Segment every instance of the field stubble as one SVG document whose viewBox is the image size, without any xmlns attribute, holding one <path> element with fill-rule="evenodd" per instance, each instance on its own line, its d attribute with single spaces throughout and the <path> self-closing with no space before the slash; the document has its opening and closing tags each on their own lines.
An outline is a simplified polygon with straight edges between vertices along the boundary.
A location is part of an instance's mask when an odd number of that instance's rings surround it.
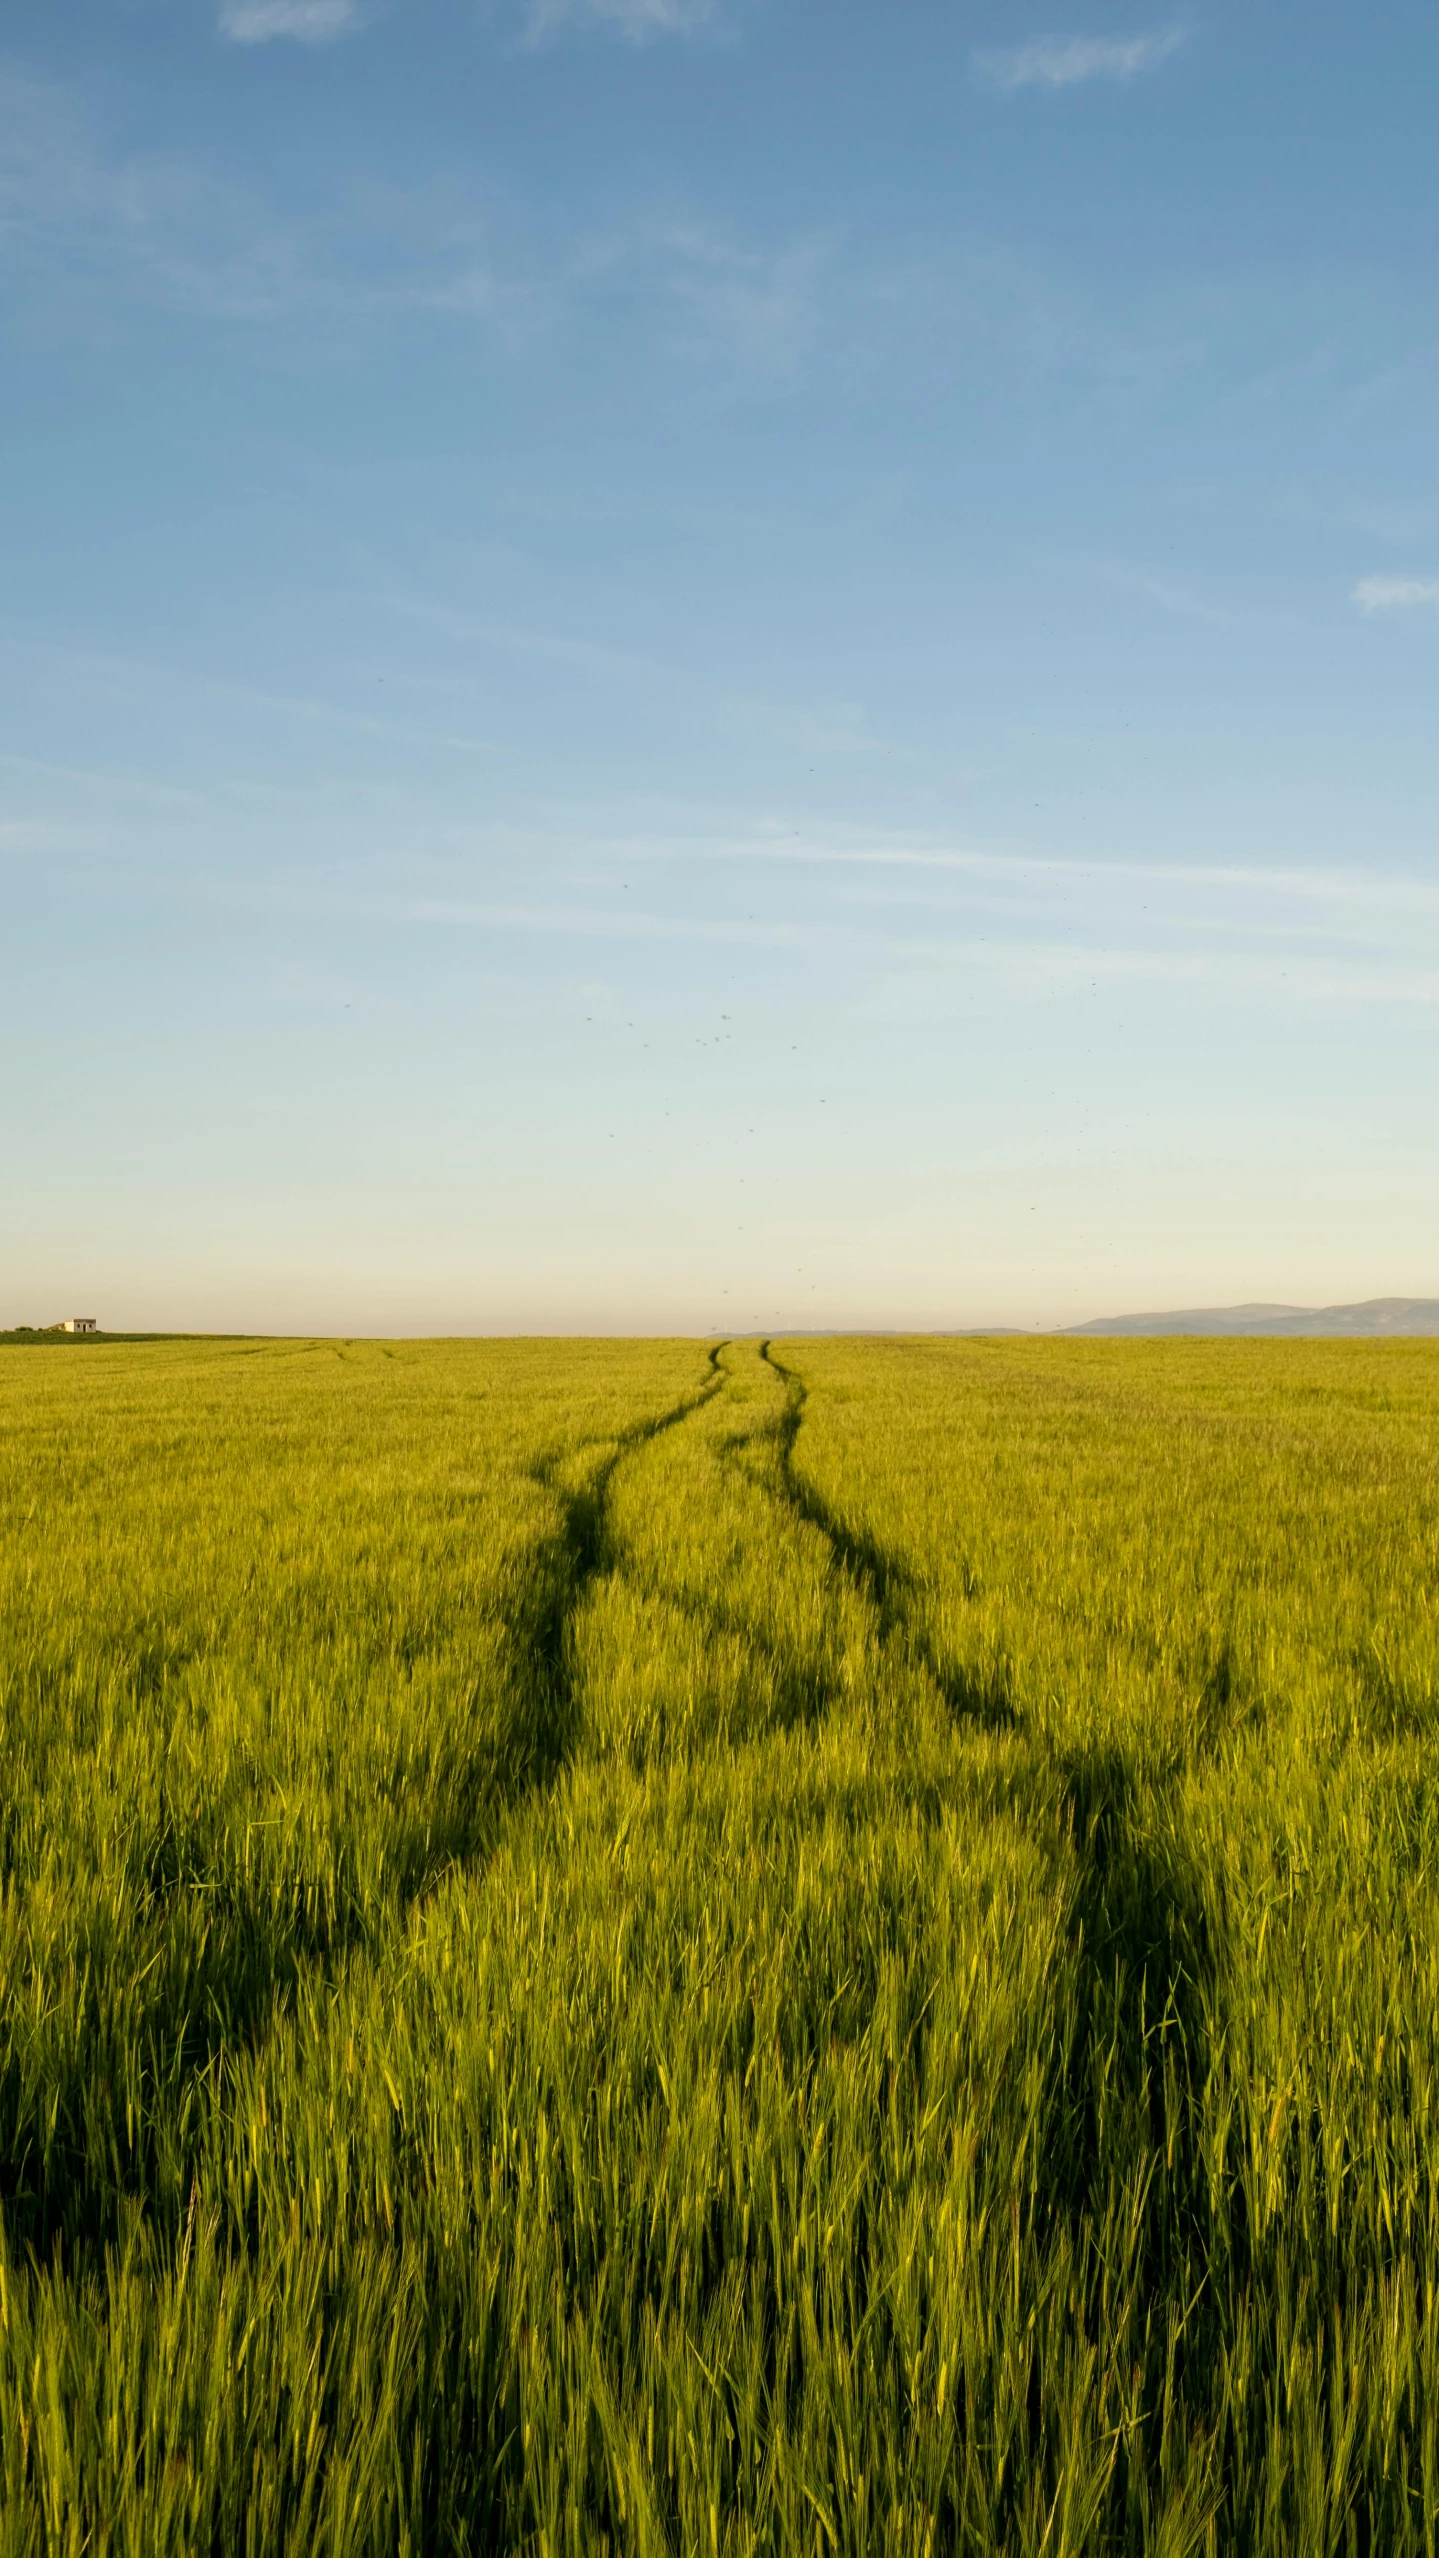
<svg viewBox="0 0 1439 2558">
<path fill-rule="evenodd" d="M 1 1360 L 4 1571 L 0 1946 L 0 2551 L 916 2552 L 1421 2552 L 1439 2544 L 1439 1925 L 1435 1446 L 1439 1361 L 1417 1345 L 819 1344 L 151 1345 Z"/>
</svg>

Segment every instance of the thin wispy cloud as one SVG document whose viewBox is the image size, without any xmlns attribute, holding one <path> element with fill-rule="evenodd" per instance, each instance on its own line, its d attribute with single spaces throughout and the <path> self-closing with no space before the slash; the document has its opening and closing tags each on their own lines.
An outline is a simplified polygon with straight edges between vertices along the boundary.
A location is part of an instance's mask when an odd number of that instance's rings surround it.
<svg viewBox="0 0 1439 2558">
<path fill-rule="evenodd" d="M 1034 87 L 1056 92 L 1096 81 L 1126 84 L 1157 68 L 1181 48 L 1188 38 L 1184 27 L 1172 24 L 1122 38 L 1040 35 L 1011 50 L 982 52 L 975 57 L 976 70 L 987 83 L 1007 94 Z"/>
<path fill-rule="evenodd" d="M 1439 607 L 1439 579 L 1389 575 L 1374 575 L 1360 579 L 1352 591 L 1352 600 L 1366 616 L 1387 612 Z"/>
<path fill-rule="evenodd" d="M 832 341 L 861 324 L 845 302 L 833 236 L 746 237 L 729 226 L 667 209 L 606 230 L 554 224 L 543 206 L 487 187 L 482 173 L 459 164 L 393 180 L 382 169 L 339 176 L 322 210 L 290 200 L 268 175 L 197 153 L 126 148 L 62 91 L 7 79 L 0 68 L 0 273 L 32 287 L 48 333 L 62 323 L 114 332 L 128 311 L 159 306 L 214 320 L 291 326 L 298 315 L 376 328 L 413 314 L 484 329 L 515 352 L 612 312 L 623 327 L 641 331 L 656 359 L 714 376 L 732 397 L 739 383 L 783 388 Z M 344 6 L 346 27 L 370 16 L 355 0 L 230 0 L 225 26 L 233 41 L 254 45 L 285 33 L 298 40 L 305 10 Z"/>
<path fill-rule="evenodd" d="M 615 941 L 704 942 L 807 949 L 830 947 L 836 939 L 835 932 L 811 921 L 631 913 L 566 905 L 529 906 L 447 899 L 429 899 L 389 905 L 373 910 L 396 920 L 444 926 Z"/>
<path fill-rule="evenodd" d="M 566 900 L 522 906 L 507 901 L 448 897 L 396 900 L 380 897 L 367 904 L 372 916 L 446 928 L 619 942 L 742 944 L 797 951 L 850 952 L 884 966 L 911 968 L 930 977 L 957 970 L 1053 988 L 1151 983 L 1274 1001 L 1439 1005 L 1439 969 L 1415 964 L 1416 954 L 1381 956 L 1362 950 L 1319 958 L 1302 949 L 1274 951 L 1193 946 L 1193 928 L 1167 943 L 1124 939 L 1122 920 L 1115 918 L 1119 938 L 1053 940 L 1037 910 L 1010 916 L 1004 928 L 980 937 L 915 939 L 821 918 L 620 911 L 612 907 L 578 906 Z"/>
<path fill-rule="evenodd" d="M 1228 625 L 1233 617 L 1229 611 L 1196 593 L 1192 588 L 1120 562 L 1102 561 L 1097 565 L 1104 581 L 1119 593 L 1130 596 L 1171 617 L 1213 625 Z"/>
<path fill-rule="evenodd" d="M 497 358 L 538 365 L 602 328 L 601 362 L 624 364 L 665 392 L 682 380 L 725 402 L 790 398 L 828 377 L 839 389 L 948 380 L 967 402 L 1012 403 L 1045 433 L 1058 397 L 1071 435 L 1153 426 L 1178 387 L 1192 415 L 1196 392 L 1229 382 L 1228 406 L 1276 407 L 1299 387 L 1311 408 L 1344 388 L 1332 354 L 1344 319 L 1372 333 L 1376 323 L 1369 285 L 1353 304 L 1260 288 L 1213 303 L 1167 294 L 1119 308 L 1030 256 L 951 236 L 859 246 L 837 224 L 802 231 L 717 212 L 703 198 L 643 206 L 602 225 L 491 181 L 471 160 L 394 173 L 383 163 L 338 170 L 322 201 L 287 185 L 283 172 L 189 145 L 162 150 L 121 137 L 72 95 L 0 71 L 0 280 L 49 341 L 61 330 L 110 343 L 147 311 L 279 332 L 374 334 L 415 321 L 480 334 Z M 1382 315 L 1383 345 L 1416 345 L 1433 336 L 1427 299 L 1400 295 Z M 231 12 L 292 11 L 320 0 L 227 0 Z M 353 0 L 355 25 L 369 24 L 372 0 Z"/>
<path fill-rule="evenodd" d="M 526 33 L 530 42 L 539 43 L 568 31 L 592 30 L 612 34 L 636 44 L 659 37 L 696 34 L 714 24 L 717 14 L 715 0 L 532 0 L 527 15 Z"/>
<path fill-rule="evenodd" d="M 1062 883 L 1108 882 L 1138 894 L 1159 888 L 1209 886 L 1224 893 L 1227 906 L 1234 896 L 1288 900 L 1342 909 L 1439 914 L 1439 881 L 1399 873 L 1381 874 L 1339 867 L 1125 860 L 1087 855 L 1059 856 L 998 847 L 952 848 L 881 844 L 841 846 L 779 835 L 779 820 L 774 833 L 687 846 L 686 859 L 966 873 L 1002 879 L 1032 878 Z"/>
<path fill-rule="evenodd" d="M 353 30 L 360 20 L 356 0 L 226 0 L 220 14 L 220 31 L 231 41 L 249 46 L 276 40 L 290 40 L 312 45 L 330 42 Z"/>
<path fill-rule="evenodd" d="M 340 324 L 384 325 L 393 315 L 421 312 L 485 323 L 508 339 L 525 332 L 559 292 L 529 237 L 510 234 L 501 260 L 492 200 L 468 172 L 435 171 L 402 186 L 366 170 L 337 178 L 322 212 L 289 201 L 269 177 L 211 153 L 127 147 L 60 89 L 7 78 L 0 69 L 0 273 L 12 292 L 25 288 L 47 327 L 113 336 L 130 314 L 161 307 L 195 319 L 287 326 L 301 313 Z M 232 39 L 253 45 L 282 32 L 298 37 L 298 25 L 239 31 L 240 14 L 271 17 L 280 0 L 232 0 Z M 368 11 L 345 0 L 346 26 L 362 24 Z M 299 0 L 283 0 L 286 17 L 299 18 Z M 545 243 L 551 272 L 559 261 Z"/>
</svg>

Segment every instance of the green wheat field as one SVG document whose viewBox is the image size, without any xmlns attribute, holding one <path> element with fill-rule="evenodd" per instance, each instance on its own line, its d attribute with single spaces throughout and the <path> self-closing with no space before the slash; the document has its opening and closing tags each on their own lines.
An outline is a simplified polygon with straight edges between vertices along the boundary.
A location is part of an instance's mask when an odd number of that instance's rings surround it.
<svg viewBox="0 0 1439 2558">
<path fill-rule="evenodd" d="M 0 2553 L 159 2553 L 948 2553 L 1407 2553 L 1439 2548 L 1439 1345 L 877 1340 L 769 1343 L 112 1342 L 0 1348 L 4 1892 L 0 1931 Z"/>
</svg>

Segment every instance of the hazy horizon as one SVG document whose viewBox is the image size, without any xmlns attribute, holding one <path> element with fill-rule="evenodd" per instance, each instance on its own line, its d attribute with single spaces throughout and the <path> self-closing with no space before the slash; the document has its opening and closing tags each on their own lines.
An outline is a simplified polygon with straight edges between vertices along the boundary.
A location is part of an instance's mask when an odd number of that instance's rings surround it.
<svg viewBox="0 0 1439 2558">
<path fill-rule="evenodd" d="M 0 1319 L 96 1312 L 109 1327 L 370 1333 L 1050 1328 L 1144 1307 L 1349 1302 L 1399 1287 L 1439 1291 L 1432 1134 L 1439 958 L 1433 698 L 1439 666 L 1439 375 L 1432 121 L 1439 20 L 1407 4 L 1023 11 L 1011 0 L 883 12 L 847 0 L 186 0 L 60 0 L 12 19 L 0 44 L 0 287 L 6 582 L 0 605 L 0 1053 L 6 1078 Z"/>
<path fill-rule="evenodd" d="M 1439 1337 L 1439 1299 L 1388 1296 L 1324 1306 L 1248 1301 L 1225 1306 L 1160 1309 L 1092 1317 L 1067 1326 L 1014 1326 L 997 1318 L 974 1325 L 901 1326 L 879 1322 L 843 1326 L 763 1324 L 697 1332 L 650 1330 L 626 1325 L 603 1327 L 567 1326 L 551 1331 L 526 1323 L 488 1327 L 465 1325 L 428 1331 L 391 1327 L 352 1331 L 325 1325 L 295 1327 L 99 1325 L 101 1337 L 414 1341 L 508 1339 L 692 1339 L 943 1338 L 1012 1335 L 1019 1337 L 1157 1337 L 1165 1335 L 1386 1338 Z M 25 1317 L 8 1323 L 0 1316 L 0 1332 L 62 1330 L 59 1319 L 40 1325 Z"/>
</svg>

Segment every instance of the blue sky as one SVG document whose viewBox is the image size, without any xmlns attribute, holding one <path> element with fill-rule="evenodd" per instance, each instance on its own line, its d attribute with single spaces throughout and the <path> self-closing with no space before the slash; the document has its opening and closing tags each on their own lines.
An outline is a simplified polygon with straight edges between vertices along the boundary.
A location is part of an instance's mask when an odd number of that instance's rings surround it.
<svg viewBox="0 0 1439 2558">
<path fill-rule="evenodd" d="M 1144 9 L 890 0 L 18 0 L 0 41 L 0 1063 L 6 1076 L 0 1322 L 95 1311 L 106 1323 L 386 1331 L 1055 1323 L 1140 1305 L 1439 1292 L 1433 1133 L 1439 954 L 1435 712 L 1439 657 L 1439 17 L 1427 0 Z"/>
</svg>

